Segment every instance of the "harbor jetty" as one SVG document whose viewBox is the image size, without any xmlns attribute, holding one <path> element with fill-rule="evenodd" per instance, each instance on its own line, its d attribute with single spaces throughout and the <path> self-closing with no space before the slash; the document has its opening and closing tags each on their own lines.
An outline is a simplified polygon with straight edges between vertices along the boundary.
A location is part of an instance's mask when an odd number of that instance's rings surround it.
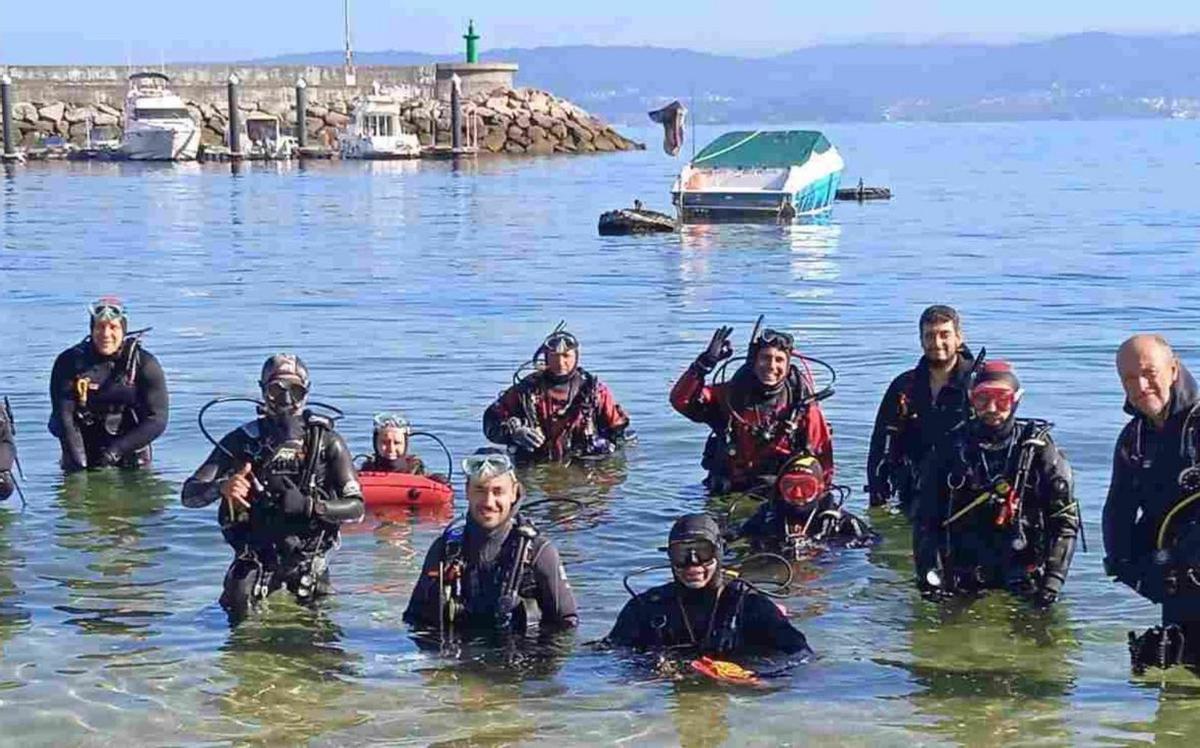
<svg viewBox="0 0 1200 748">
<path fill-rule="evenodd" d="M 188 114 L 200 128 L 201 148 L 229 148 L 230 100 L 238 102 L 235 124 L 270 117 L 278 118 L 282 131 L 298 136 L 313 150 L 336 151 L 339 138 L 351 124 L 353 102 L 364 95 L 384 92 L 400 101 L 402 126 L 431 152 L 465 146 L 481 154 L 538 154 L 624 151 L 645 148 L 586 110 L 547 91 L 516 85 L 517 64 L 479 60 L 471 41 L 477 38 L 471 27 L 466 62 L 402 66 L 354 66 L 348 57 L 346 65 L 220 65 L 155 66 L 154 70 L 169 77 L 172 90 L 184 100 Z M 120 140 L 125 120 L 123 109 L 130 74 L 140 69 L 123 66 L 11 66 L 0 71 L 7 79 L 9 150 L 44 151 L 46 145 L 78 149 L 98 140 Z M 457 113 L 451 111 L 453 80 L 458 82 Z"/>
<path fill-rule="evenodd" d="M 541 89 L 501 87 L 464 96 L 461 128 L 476 137 L 479 153 L 534 154 L 603 152 L 641 149 L 645 146 L 624 136 L 613 127 L 569 101 Z M 56 137 L 79 146 L 87 144 L 89 133 L 103 132 L 108 138 L 120 138 L 124 116 L 119 106 L 124 94 L 123 79 L 118 97 L 99 89 L 89 95 L 79 93 L 81 87 L 40 85 L 35 99 L 22 86 L 21 69 L 13 68 L 12 134 L 16 148 L 31 150 Z M 306 75 L 308 100 L 304 113 L 307 137 L 315 145 L 333 148 L 350 121 L 350 104 L 359 91 L 343 87 L 319 88 Z M 451 145 L 453 139 L 450 104 L 411 85 L 411 93 L 402 104 L 402 121 L 424 146 Z M 189 115 L 201 128 L 201 146 L 224 146 L 229 118 L 228 104 L 218 99 L 227 97 L 224 76 L 212 85 L 212 95 L 184 94 Z M 293 93 L 297 76 L 269 95 L 245 86 L 238 104 L 244 120 L 253 116 L 270 115 L 279 116 L 285 128 L 295 128 L 298 120 Z M 239 67 L 237 75 L 246 81 L 248 70 Z M 176 85 L 175 89 L 195 89 Z"/>
</svg>

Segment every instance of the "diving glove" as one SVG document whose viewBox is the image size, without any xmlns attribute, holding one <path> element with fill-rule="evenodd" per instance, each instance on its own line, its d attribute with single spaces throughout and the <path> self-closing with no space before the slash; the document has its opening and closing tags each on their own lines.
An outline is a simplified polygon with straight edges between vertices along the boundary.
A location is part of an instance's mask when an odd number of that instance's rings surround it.
<svg viewBox="0 0 1200 748">
<path fill-rule="evenodd" d="M 707 372 L 712 370 L 720 361 L 729 358 L 733 355 L 733 348 L 728 339 L 733 331 L 732 327 L 725 326 L 717 328 L 714 333 L 705 351 L 697 358 L 696 363 Z"/>
<path fill-rule="evenodd" d="M 505 429 L 508 433 L 512 444 L 525 451 L 535 451 L 545 443 L 545 437 L 542 431 L 537 427 L 524 424 L 520 419 L 514 417 L 507 420 L 505 424 Z"/>
<path fill-rule="evenodd" d="M 280 507 L 285 515 L 294 516 L 311 516 L 313 508 L 313 503 L 309 497 L 304 494 L 289 476 L 278 476 L 268 481 L 268 488 L 278 499 Z"/>
</svg>

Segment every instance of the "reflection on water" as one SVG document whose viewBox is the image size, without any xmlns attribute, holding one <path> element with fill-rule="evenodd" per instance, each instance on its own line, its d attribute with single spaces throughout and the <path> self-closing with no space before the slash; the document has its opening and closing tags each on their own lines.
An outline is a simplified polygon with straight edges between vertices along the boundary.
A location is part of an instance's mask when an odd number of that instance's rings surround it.
<svg viewBox="0 0 1200 748">
<path fill-rule="evenodd" d="M 831 296 L 835 289 L 831 286 L 809 285 L 820 283 L 832 283 L 838 279 L 838 264 L 833 260 L 843 228 L 839 225 L 825 222 L 811 222 L 806 224 L 798 223 L 783 227 L 785 238 L 791 249 L 791 278 L 795 283 L 804 284 L 795 290 L 793 298 L 808 298 L 812 299 Z"/>
<path fill-rule="evenodd" d="M 89 634 L 125 635 L 139 639 L 155 636 L 154 622 L 171 614 L 169 592 L 176 579 L 163 568 L 165 546 L 147 539 L 146 535 L 162 529 L 165 505 L 174 498 L 171 486 L 147 471 L 103 471 L 74 473 L 63 480 L 57 503 L 62 515 L 55 528 L 55 544 L 68 556 L 78 560 L 53 579 L 69 591 L 68 601 L 55 607 L 69 616 L 65 622 Z"/>
</svg>

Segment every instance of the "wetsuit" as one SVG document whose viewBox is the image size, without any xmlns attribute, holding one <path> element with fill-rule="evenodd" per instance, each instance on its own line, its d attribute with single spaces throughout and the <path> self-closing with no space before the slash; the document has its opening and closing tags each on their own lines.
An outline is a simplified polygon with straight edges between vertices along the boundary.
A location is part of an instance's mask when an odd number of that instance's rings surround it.
<svg viewBox="0 0 1200 748">
<path fill-rule="evenodd" d="M 1132 417 L 1119 436 L 1115 449 L 1111 480 L 1102 519 L 1106 572 L 1150 601 L 1162 605 L 1163 623 L 1181 626 L 1187 643 L 1187 660 L 1193 664 L 1200 662 L 1200 499 L 1194 498 L 1200 490 L 1200 475 L 1185 472 L 1200 465 L 1200 396 L 1194 376 L 1180 363 L 1178 380 L 1171 386 L 1167 418 L 1159 430 L 1127 401 L 1125 409 Z"/>
<path fill-rule="evenodd" d="M 6 499 L 13 493 L 15 485 L 12 473 L 16 454 L 14 431 L 8 416 L 7 409 L 0 399 L 0 500 Z"/>
<path fill-rule="evenodd" d="M 861 518 L 840 508 L 832 493 L 828 494 L 804 508 L 795 508 L 785 501 L 774 499 L 766 501 L 738 529 L 737 536 L 749 540 L 753 551 L 798 551 L 816 544 L 832 544 L 854 547 L 874 545 L 880 538 Z"/>
<path fill-rule="evenodd" d="M 1073 475 L 1064 453 L 1051 441 L 1048 422 L 1013 418 L 1002 428 L 987 433 L 977 421 L 927 455 L 921 474 L 921 491 L 913 508 L 913 547 L 918 581 L 924 588 L 929 570 L 938 570 L 943 580 L 942 593 L 968 593 L 987 588 L 1005 588 L 1044 604 L 1053 603 L 1065 582 L 1074 553 L 1080 520 L 1073 492 Z M 1005 499 L 1018 484 L 1018 473 L 1024 454 L 1030 465 L 1015 520 L 1005 516 Z"/>
<path fill-rule="evenodd" d="M 606 385 L 581 367 L 576 367 L 570 374 L 559 379 L 543 371 L 534 372 L 502 393 L 486 410 L 483 417 L 483 432 L 491 442 L 517 447 L 517 458 L 522 461 L 564 461 L 576 456 L 602 456 L 614 452 L 625 440 L 629 419 Z M 544 444 L 531 451 L 514 442 L 512 429 L 522 426 L 539 428 L 545 438 Z"/>
<path fill-rule="evenodd" d="M 968 414 L 968 405 L 965 392 L 968 377 L 975 360 L 970 351 L 964 346 L 959 349 L 957 362 L 947 382 L 939 391 L 936 398 L 932 397 L 929 364 L 923 356 L 914 369 L 908 370 L 894 379 L 888 388 L 879 407 L 871 437 L 867 467 L 870 501 L 873 506 L 883 505 L 894 495 L 902 508 L 909 508 L 916 494 L 916 479 L 925 456 L 952 428 L 965 421 Z"/>
<path fill-rule="evenodd" d="M 326 556 L 338 543 L 340 523 L 360 520 L 365 512 L 361 490 L 346 443 L 324 419 L 294 417 L 259 418 L 227 434 L 183 486 L 182 503 L 189 507 L 202 507 L 220 499 L 220 485 L 248 462 L 263 491 L 252 490 L 249 510 L 231 510 L 228 501 L 222 500 L 218 517 L 226 540 L 233 548 L 236 556 L 227 573 L 221 602 L 235 622 L 245 616 L 255 602 L 285 585 L 303 601 L 329 592 Z"/>
<path fill-rule="evenodd" d="M 557 551 L 551 542 L 520 518 L 510 520 L 489 532 L 468 517 L 465 525 L 451 525 L 432 544 L 425 558 L 421 573 L 404 614 L 404 620 L 411 625 L 432 630 L 484 633 L 500 632 L 525 633 L 533 620 L 531 608 L 538 611 L 539 629 L 543 631 L 572 628 L 578 625 L 576 602 Z"/>
<path fill-rule="evenodd" d="M 746 490 L 758 484 L 765 475 L 774 476 L 785 461 L 794 454 L 806 451 L 819 459 L 827 480 L 832 480 L 834 471 L 831 431 L 818 404 L 809 399 L 813 393 L 812 381 L 792 365 L 786 380 L 774 389 L 763 387 L 749 365 L 743 365 L 728 382 L 706 386 L 704 379 L 713 370 L 698 359 L 684 373 L 671 389 L 670 400 L 674 409 L 690 420 L 707 425 L 713 430 L 705 446 L 702 467 L 708 470 L 707 486 L 714 494 Z"/>
<path fill-rule="evenodd" d="M 610 644 L 640 649 L 689 648 L 704 654 L 729 656 L 749 651 L 799 653 L 809 651 L 805 636 L 790 623 L 784 613 L 767 597 L 740 580 L 732 580 L 719 587 L 712 585 L 695 591 L 673 581 L 639 594 L 625 604 L 606 640 Z"/>
<path fill-rule="evenodd" d="M 164 432 L 168 421 L 169 397 L 164 374 L 158 360 L 141 346 L 135 336 L 127 336 L 118 352 L 112 356 L 100 356 L 89 338 L 58 355 L 53 367 L 50 382 L 51 414 L 48 426 L 51 433 L 59 439 L 62 451 L 62 467 L 68 471 L 115 465 L 123 467 L 146 467 L 151 459 L 150 443 Z"/>
</svg>

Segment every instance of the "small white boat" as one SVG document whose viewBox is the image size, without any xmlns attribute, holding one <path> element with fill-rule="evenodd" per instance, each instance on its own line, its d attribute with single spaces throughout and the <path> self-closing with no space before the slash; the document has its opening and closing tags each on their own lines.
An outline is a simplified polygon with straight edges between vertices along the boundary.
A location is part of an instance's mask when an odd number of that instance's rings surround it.
<svg viewBox="0 0 1200 748">
<path fill-rule="evenodd" d="M 776 220 L 815 215 L 830 210 L 845 165 L 840 154 L 821 132 L 813 131 L 736 131 L 724 134 L 708 145 L 684 167 L 672 188 L 672 197 L 682 222 Z"/>
<path fill-rule="evenodd" d="M 169 79 L 164 73 L 143 72 L 131 75 L 124 110 L 124 127 L 120 147 L 121 152 L 130 160 L 195 160 L 200 143 L 200 129 L 189 113 L 183 100 L 168 89 Z"/>
<path fill-rule="evenodd" d="M 401 101 L 396 95 L 377 91 L 357 97 L 352 103 L 350 128 L 340 138 L 341 157 L 349 159 L 395 159 L 418 158 L 421 154 L 421 145 L 416 135 L 403 130 L 400 111 Z"/>
<path fill-rule="evenodd" d="M 298 140 L 293 136 L 284 134 L 280 116 L 262 112 L 251 112 L 245 118 L 240 131 L 239 144 L 245 157 L 254 160 L 276 160 L 292 158 L 298 149 Z M 226 138 L 227 147 L 229 139 L 227 127 Z"/>
</svg>

